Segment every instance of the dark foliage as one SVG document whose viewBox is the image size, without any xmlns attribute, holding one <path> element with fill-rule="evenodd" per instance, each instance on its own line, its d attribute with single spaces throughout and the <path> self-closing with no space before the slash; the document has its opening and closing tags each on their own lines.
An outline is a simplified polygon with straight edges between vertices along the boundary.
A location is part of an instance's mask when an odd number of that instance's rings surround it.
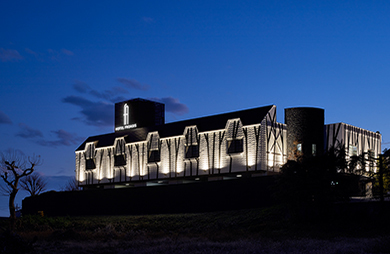
<svg viewBox="0 0 390 254">
<path fill-rule="evenodd" d="M 380 154 L 377 159 L 376 157 L 377 170 L 374 172 L 372 172 L 372 175 L 375 180 L 373 187 L 373 194 L 375 197 L 379 197 L 380 201 L 384 201 L 385 197 L 388 197 L 390 193 L 390 150 L 386 149 L 385 149 L 382 154 Z"/>
<path fill-rule="evenodd" d="M 289 161 L 281 168 L 281 173 L 278 177 L 275 193 L 277 199 L 288 206 L 295 215 L 298 214 L 304 217 L 308 215 L 311 216 L 320 213 L 326 213 L 327 211 L 335 201 L 347 201 L 350 195 L 359 191 L 355 188 L 355 181 L 357 187 L 357 180 L 354 176 L 348 175 L 344 173 L 347 167 L 347 163 L 345 157 L 344 148 L 334 149 L 321 156 L 300 157 L 297 161 Z"/>
</svg>

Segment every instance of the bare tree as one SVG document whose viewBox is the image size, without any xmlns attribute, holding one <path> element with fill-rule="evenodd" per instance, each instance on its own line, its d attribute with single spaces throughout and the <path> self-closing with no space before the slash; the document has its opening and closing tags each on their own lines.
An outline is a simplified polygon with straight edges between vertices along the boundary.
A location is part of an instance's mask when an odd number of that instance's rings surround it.
<svg viewBox="0 0 390 254">
<path fill-rule="evenodd" d="M 18 185 L 21 178 L 28 176 L 34 172 L 34 167 L 41 164 L 41 160 L 40 156 L 27 157 L 19 150 L 10 149 L 4 153 L 0 153 L 1 160 L 0 163 L 0 176 L 6 184 L 6 187 L 2 190 L 6 190 L 9 195 L 9 206 L 10 218 L 11 222 L 10 227 L 11 231 L 13 231 L 15 226 L 16 219 L 15 204 L 15 198 L 19 190 Z"/>
<path fill-rule="evenodd" d="M 31 174 L 20 180 L 20 188 L 30 193 L 31 196 L 35 196 L 40 194 L 41 193 L 46 190 L 47 183 L 45 179 L 43 179 L 41 175 L 35 172 Z"/>
<path fill-rule="evenodd" d="M 68 180 L 68 181 L 62 189 L 64 191 L 77 191 L 81 190 L 75 177 L 72 177 L 72 178 Z"/>
</svg>

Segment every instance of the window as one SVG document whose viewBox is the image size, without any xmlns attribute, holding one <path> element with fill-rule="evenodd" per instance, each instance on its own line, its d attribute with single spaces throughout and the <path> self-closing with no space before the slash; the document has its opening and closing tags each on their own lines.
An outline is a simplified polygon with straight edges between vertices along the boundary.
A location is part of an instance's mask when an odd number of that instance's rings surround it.
<svg viewBox="0 0 390 254">
<path fill-rule="evenodd" d="M 115 155 L 114 158 L 114 166 L 125 166 L 126 164 L 126 158 L 125 154 L 118 154 L 120 155 Z"/>
<path fill-rule="evenodd" d="M 349 148 L 349 156 L 357 156 L 357 147 L 356 146 L 350 145 Z"/>
<path fill-rule="evenodd" d="M 86 159 L 86 168 L 87 170 L 91 170 L 96 168 L 95 160 L 93 159 Z"/>
<path fill-rule="evenodd" d="M 243 152 L 243 140 L 242 138 L 240 139 L 235 139 L 229 140 L 227 141 L 228 151 L 229 154 L 234 153 L 239 153 Z"/>
<path fill-rule="evenodd" d="M 312 156 L 316 156 L 316 144 L 312 144 Z"/>
<path fill-rule="evenodd" d="M 147 146 L 147 150 L 148 158 L 147 156 L 148 162 L 148 163 L 159 162 L 160 160 L 160 154 L 161 142 L 159 136 L 157 132 L 150 134 L 149 139 Z"/>
<path fill-rule="evenodd" d="M 195 158 L 199 157 L 199 137 L 198 132 L 196 126 L 193 126 L 188 128 L 185 134 L 185 158 L 187 159 L 191 158 Z"/>
<path fill-rule="evenodd" d="M 148 163 L 157 162 L 161 161 L 160 160 L 160 151 L 158 150 L 150 150 L 148 154 Z"/>
<path fill-rule="evenodd" d="M 186 146 L 186 149 L 185 158 L 195 158 L 199 157 L 199 146 L 197 145 L 188 145 L 190 146 Z"/>
<path fill-rule="evenodd" d="M 114 166 L 125 166 L 126 164 L 125 144 L 125 140 L 123 139 L 118 139 L 116 142 L 114 158 Z"/>
<path fill-rule="evenodd" d="M 368 158 L 367 157 L 369 164 L 369 168 L 371 171 L 374 170 L 374 165 L 375 167 L 374 163 L 375 159 L 375 154 L 373 150 L 369 149 L 367 152 Z"/>
<path fill-rule="evenodd" d="M 375 158 L 375 154 L 373 150 L 369 150 L 367 151 L 368 157 L 368 158 L 372 160 L 373 159 Z"/>
<path fill-rule="evenodd" d="M 297 152 L 300 156 L 302 153 L 302 144 L 297 144 Z"/>
<path fill-rule="evenodd" d="M 91 170 L 96 168 L 95 159 L 95 148 L 94 144 L 90 144 L 87 146 L 87 150 L 85 154 L 86 162 L 86 168 L 87 170 Z"/>
</svg>

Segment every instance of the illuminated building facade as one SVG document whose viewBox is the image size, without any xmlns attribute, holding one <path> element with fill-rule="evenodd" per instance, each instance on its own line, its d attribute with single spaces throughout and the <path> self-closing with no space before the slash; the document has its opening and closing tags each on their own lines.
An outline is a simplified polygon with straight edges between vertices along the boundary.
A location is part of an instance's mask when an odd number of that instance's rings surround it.
<svg viewBox="0 0 390 254">
<path fill-rule="evenodd" d="M 141 99 L 136 99 L 128 101 L 115 104 L 115 133 L 89 137 L 76 151 L 76 178 L 82 188 L 123 188 L 127 187 L 184 183 L 200 181 L 209 181 L 262 176 L 278 173 L 282 165 L 295 156 L 304 154 L 317 155 L 337 143 L 343 143 L 350 150 L 358 153 L 370 151 L 375 156 L 380 153 L 382 135 L 341 123 L 324 126 L 324 110 L 315 108 L 298 108 L 286 109 L 285 125 L 276 121 L 276 106 L 273 105 L 164 124 L 164 104 Z"/>
</svg>

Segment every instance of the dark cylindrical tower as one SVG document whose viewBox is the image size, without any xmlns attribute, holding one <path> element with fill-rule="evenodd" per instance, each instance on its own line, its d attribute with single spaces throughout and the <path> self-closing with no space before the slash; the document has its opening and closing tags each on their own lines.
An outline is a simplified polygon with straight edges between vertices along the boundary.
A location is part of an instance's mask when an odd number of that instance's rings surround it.
<svg viewBox="0 0 390 254">
<path fill-rule="evenodd" d="M 295 160 L 299 157 L 302 156 L 306 157 L 319 155 L 323 153 L 324 145 L 324 110 L 319 108 L 303 107 L 298 107 L 296 108 L 289 108 L 285 109 L 285 123 L 287 126 L 287 151 L 289 160 Z"/>
</svg>

